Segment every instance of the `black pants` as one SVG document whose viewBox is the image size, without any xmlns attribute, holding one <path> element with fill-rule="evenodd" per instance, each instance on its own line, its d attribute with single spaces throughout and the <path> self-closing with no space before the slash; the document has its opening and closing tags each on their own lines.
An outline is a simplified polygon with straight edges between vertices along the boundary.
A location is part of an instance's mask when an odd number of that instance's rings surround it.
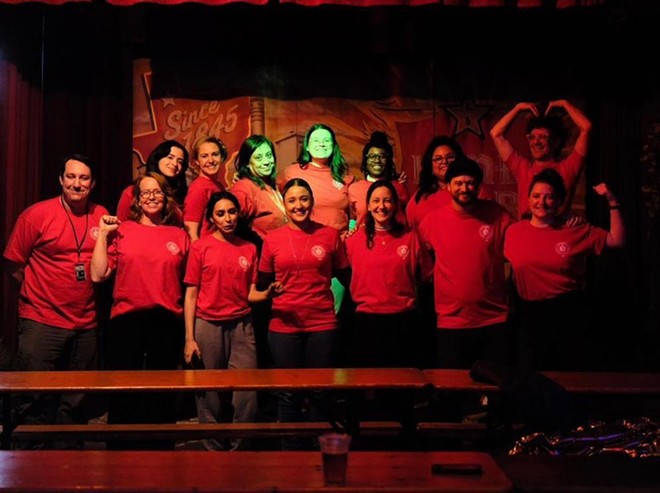
<svg viewBox="0 0 660 493">
<path fill-rule="evenodd" d="M 526 371 L 544 370 L 571 371 L 588 369 L 589 355 L 589 343 L 587 327 L 587 305 L 583 292 L 575 291 L 551 299 L 539 301 L 521 301 L 521 328 L 519 336 L 519 365 L 521 370 Z"/>
<path fill-rule="evenodd" d="M 182 319 L 173 313 L 161 308 L 133 312 L 113 318 L 110 322 L 108 337 L 108 366 L 110 370 L 166 370 L 177 369 L 182 346 L 183 332 Z M 108 423 L 172 423 L 176 421 L 175 393 L 165 392 L 149 392 L 143 393 L 129 392 L 109 395 L 108 410 Z M 108 448 L 135 449 L 172 449 L 175 443 L 169 441 L 137 442 L 133 441 L 122 444 L 108 442 Z"/>
<path fill-rule="evenodd" d="M 506 322 L 472 329 L 438 329 L 436 333 L 436 343 L 437 367 L 449 369 L 469 369 L 478 360 L 505 364 L 509 364 L 511 357 L 511 340 L 509 323 Z M 481 409 L 478 395 L 473 393 L 466 393 L 451 392 L 439 396 L 441 402 L 439 416 L 444 420 L 452 422 L 460 421 L 465 414 L 473 414 Z"/>
<path fill-rule="evenodd" d="M 421 367 L 422 362 L 420 356 L 422 345 L 422 330 L 420 326 L 418 312 L 411 310 L 406 312 L 391 314 L 377 314 L 357 312 L 354 316 L 353 337 L 350 352 L 351 365 L 357 367 L 395 368 L 400 367 Z"/>
</svg>

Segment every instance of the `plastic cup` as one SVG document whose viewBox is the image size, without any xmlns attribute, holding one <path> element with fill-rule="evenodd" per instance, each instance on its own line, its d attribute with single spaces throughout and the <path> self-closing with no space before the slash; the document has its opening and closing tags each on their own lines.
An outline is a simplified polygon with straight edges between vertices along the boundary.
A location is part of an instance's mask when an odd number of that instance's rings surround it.
<svg viewBox="0 0 660 493">
<path fill-rule="evenodd" d="M 322 456 L 324 480 L 326 485 L 344 485 L 346 482 L 346 474 L 349 448 L 351 436 L 347 434 L 333 433 L 320 435 L 319 440 Z"/>
</svg>

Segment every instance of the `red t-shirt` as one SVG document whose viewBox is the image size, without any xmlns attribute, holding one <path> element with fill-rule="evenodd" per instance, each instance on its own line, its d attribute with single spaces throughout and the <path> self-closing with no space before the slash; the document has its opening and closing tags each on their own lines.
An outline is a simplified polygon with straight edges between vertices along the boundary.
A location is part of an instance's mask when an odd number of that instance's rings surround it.
<svg viewBox="0 0 660 493">
<path fill-rule="evenodd" d="M 406 207 L 406 213 L 408 224 L 411 228 L 418 230 L 426 216 L 444 205 L 448 204 L 452 201 L 451 196 L 446 189 L 440 189 L 434 193 L 421 197 L 418 204 L 415 199 L 416 191 L 410 199 Z"/>
<path fill-rule="evenodd" d="M 181 229 L 173 226 L 148 226 L 129 220 L 121 224 L 108 248 L 108 264 L 111 269 L 117 269 L 113 295 L 114 300 L 111 312 L 111 318 L 131 312 L 161 307 L 178 315 L 182 315 L 182 284 L 185 262 L 190 243 L 188 235 Z"/>
<path fill-rule="evenodd" d="M 206 220 L 205 214 L 209 199 L 213 193 L 223 191 L 224 187 L 220 184 L 209 179 L 199 176 L 191 183 L 184 201 L 184 209 L 183 220 L 189 222 L 195 222 L 200 224 L 198 234 L 199 238 L 214 233 L 215 227 Z"/>
<path fill-rule="evenodd" d="M 356 179 L 349 172 L 344 177 L 344 183 L 335 181 L 328 166 L 318 167 L 310 163 L 302 169 L 297 163 L 286 167 L 277 180 L 277 184 L 280 190 L 288 180 L 295 178 L 302 178 L 311 186 L 314 197 L 314 205 L 312 217 L 314 221 L 341 231 L 348 230 L 349 213 L 348 186 Z"/>
<path fill-rule="evenodd" d="M 90 202 L 87 215 L 76 215 L 65 210 L 60 196 L 34 204 L 23 212 L 18 218 L 8 242 L 4 255 L 7 260 L 25 266 L 18 304 L 19 317 L 68 330 L 94 328 L 97 324 L 93 285 L 89 270 L 91 257 L 97 236 L 100 217 L 109 212 L 103 207 Z M 85 280 L 77 281 L 75 266 L 79 263 L 84 264 Z M 81 242 L 80 259 L 76 244 Z"/>
<path fill-rule="evenodd" d="M 134 185 L 130 185 L 122 191 L 117 207 L 116 215 L 121 221 L 125 221 L 129 220 L 130 208 L 133 201 L 133 191 Z M 183 227 L 183 213 L 180 207 L 177 205 L 175 210 L 177 219 L 176 225 L 179 227 Z"/>
<path fill-rule="evenodd" d="M 285 224 L 288 220 L 280 192 L 267 185 L 265 189 L 262 189 L 250 179 L 246 178 L 242 178 L 232 186 L 231 191 L 238 199 L 240 206 L 242 215 L 253 230 L 263 239 L 267 233 Z"/>
<path fill-rule="evenodd" d="M 400 313 L 414 308 L 416 299 L 415 287 L 417 272 L 425 270 L 429 273 L 432 267 L 430 259 L 425 249 L 420 247 L 420 242 L 415 232 L 406 229 L 398 237 L 387 231 L 377 231 L 374 237 L 373 245 L 370 250 L 366 244 L 366 230 L 362 228 L 345 241 L 347 254 L 352 271 L 350 290 L 358 312 L 384 314 Z"/>
<path fill-rule="evenodd" d="M 533 177 L 542 170 L 546 168 L 553 168 L 561 175 L 564 180 L 567 192 L 566 200 L 559 212 L 563 214 L 570 210 L 572 201 L 580 174 L 583 167 L 585 158 L 574 150 L 566 159 L 557 162 L 553 161 L 537 162 L 533 163 L 514 151 L 505 163 L 509 168 L 517 182 L 518 198 L 518 218 L 530 211 L 528 196 L 529 190 Z"/>
<path fill-rule="evenodd" d="M 330 286 L 334 270 L 339 270 L 348 267 L 348 261 L 337 230 L 315 223 L 311 234 L 285 226 L 271 232 L 265 237 L 258 270 L 268 273 L 274 273 L 276 280 L 282 282 L 284 290 L 282 294 L 273 298 L 272 317 L 269 329 L 275 332 L 290 333 L 302 331 L 318 331 L 334 329 L 337 325 L 334 310 L 334 301 Z"/>
<path fill-rule="evenodd" d="M 452 202 L 452 198 L 447 188 L 442 188 L 434 193 L 420 198 L 419 204 L 415 200 L 416 191 L 410 199 L 406 207 L 406 215 L 409 226 L 414 229 L 418 229 L 426 216 L 440 207 Z M 479 188 L 478 195 L 478 199 L 489 200 L 493 200 L 494 196 L 490 189 L 482 184 Z"/>
<path fill-rule="evenodd" d="M 134 185 L 130 185 L 122 191 L 119 201 L 117 205 L 116 216 L 122 221 L 128 220 L 130 212 L 130 207 L 132 203 L 133 199 L 133 191 Z"/>
<path fill-rule="evenodd" d="M 506 321 L 508 312 L 505 296 L 504 259 L 503 253 L 504 233 L 513 220 L 507 210 L 493 201 L 479 200 L 471 213 L 461 212 L 454 209 L 453 204 L 448 204 L 429 214 L 420 226 L 421 239 L 435 252 L 434 280 L 435 304 L 438 317 L 437 326 L 444 329 L 476 328 Z"/>
<path fill-rule="evenodd" d="M 373 182 L 365 179 L 353 182 L 348 188 L 348 195 L 352 216 L 355 218 L 358 225 L 363 224 L 368 210 L 366 200 L 368 190 Z M 396 215 L 397 220 L 402 224 L 407 224 L 405 212 L 405 206 L 408 201 L 408 193 L 405 187 L 396 180 L 392 180 L 391 182 L 397 192 L 399 203 L 399 209 Z"/>
<path fill-rule="evenodd" d="M 256 284 L 257 264 L 257 257 L 256 248 L 252 243 L 236 238 L 231 242 L 219 240 L 213 235 L 209 235 L 193 243 L 189 254 L 184 282 L 189 285 L 198 287 L 196 317 L 210 321 L 230 320 L 247 315 L 250 311 L 248 300 L 250 285 Z"/>
<path fill-rule="evenodd" d="M 562 226 L 541 228 L 533 226 L 527 219 L 512 225 L 508 230 L 505 237 L 504 254 L 511 264 L 518 292 L 523 299 L 529 301 L 543 300 L 580 289 L 585 276 L 585 257 L 590 254 L 598 255 L 605 249 L 608 231 L 585 224 L 575 227 Z"/>
</svg>

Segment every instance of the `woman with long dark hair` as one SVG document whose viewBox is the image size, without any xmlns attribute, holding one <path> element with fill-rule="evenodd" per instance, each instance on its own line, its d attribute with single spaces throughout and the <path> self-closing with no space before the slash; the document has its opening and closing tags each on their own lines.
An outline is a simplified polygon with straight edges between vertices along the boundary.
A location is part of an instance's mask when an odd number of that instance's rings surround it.
<svg viewBox="0 0 660 493">
<path fill-rule="evenodd" d="M 149 155 L 145 165 L 145 173 L 155 173 L 164 176 L 175 200 L 179 211 L 179 225 L 183 226 L 183 217 L 182 213 L 184 201 L 187 191 L 186 172 L 189 162 L 189 154 L 185 147 L 177 141 L 167 140 L 157 145 Z M 130 184 L 122 193 L 118 203 L 116 216 L 122 221 L 128 220 L 130 212 L 130 207 L 133 201 L 133 184 Z"/>
<path fill-rule="evenodd" d="M 314 195 L 310 186 L 305 180 L 298 178 L 288 181 L 283 188 L 283 197 L 289 220 L 287 224 L 271 232 L 265 237 L 259 267 L 259 285 L 262 290 L 275 281 L 286 287 L 281 295 L 273 299 L 272 316 L 269 328 L 269 343 L 275 368 L 330 368 L 338 366 L 337 349 L 339 333 L 334 307 L 331 282 L 333 275 L 344 277 L 347 272 L 348 264 L 338 230 L 318 223 L 311 219 L 314 203 Z M 278 410 L 280 422 L 301 421 L 303 395 L 298 392 L 280 392 Z M 308 414 L 310 421 L 322 421 L 328 418 L 317 405 L 321 397 L 316 393 Z M 300 446 L 298 442 L 288 440 L 282 443 L 285 448 L 295 448 Z"/>
<path fill-rule="evenodd" d="M 407 222 L 413 229 L 417 229 L 427 214 L 435 210 L 440 206 L 450 202 L 452 198 L 446 190 L 445 174 L 449 165 L 457 159 L 466 156 L 455 139 L 447 136 L 436 136 L 429 143 L 422 157 L 418 188 L 409 201 L 406 210 Z"/>
<path fill-rule="evenodd" d="M 281 285 L 273 282 L 263 293 L 256 290 L 258 256 L 255 245 L 240 237 L 240 206 L 236 197 L 229 191 L 215 192 L 208 202 L 205 217 L 214 227 L 214 232 L 193 243 L 190 250 L 184 282 L 186 286 L 184 309 L 185 329 L 184 356 L 186 363 L 202 362 L 205 369 L 244 369 L 257 368 L 256 344 L 250 305 L 270 298 L 281 291 Z M 227 420 L 239 423 L 254 422 L 257 406 L 256 392 L 236 392 L 222 393 L 209 391 L 196 396 L 199 423 L 215 423 Z M 207 449 L 216 450 L 224 448 L 217 440 L 203 440 Z M 246 443 L 239 440 L 232 440 L 231 445 L 232 450 L 246 447 Z"/>
<path fill-rule="evenodd" d="M 432 271 L 432 261 L 421 245 L 416 233 L 396 219 L 399 208 L 399 202 L 395 186 L 388 180 L 378 180 L 369 187 L 366 198 L 367 213 L 364 226 L 345 241 L 351 272 L 350 292 L 356 305 L 353 333 L 352 362 L 357 366 L 372 367 L 400 367 L 419 366 L 420 345 L 422 341 L 416 301 L 416 281 L 422 278 L 428 281 Z"/>
<path fill-rule="evenodd" d="M 247 223 L 259 236 L 262 240 L 268 232 L 278 228 L 288 222 L 282 196 L 276 186 L 275 179 L 277 170 L 275 149 L 273 143 L 266 137 L 262 135 L 253 135 L 244 140 L 235 159 L 235 168 L 239 179 L 232 185 L 231 190 L 238 200 L 241 207 L 241 214 L 245 219 Z"/>
</svg>

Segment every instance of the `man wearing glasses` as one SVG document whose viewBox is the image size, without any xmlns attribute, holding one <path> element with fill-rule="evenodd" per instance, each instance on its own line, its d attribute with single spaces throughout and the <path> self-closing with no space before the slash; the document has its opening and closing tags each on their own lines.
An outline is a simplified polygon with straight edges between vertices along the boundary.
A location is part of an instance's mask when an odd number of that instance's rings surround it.
<svg viewBox="0 0 660 493">
<path fill-rule="evenodd" d="M 19 315 L 19 333 L 18 346 L 20 362 L 24 369 L 32 371 L 61 370 L 87 370 L 95 368 L 97 348 L 97 320 L 93 286 L 90 275 L 90 261 L 98 232 L 98 224 L 101 216 L 108 213 L 105 208 L 90 202 L 89 196 L 95 184 L 92 167 L 89 158 L 73 153 L 65 158 L 59 179 L 62 191 L 59 196 L 36 203 L 27 209 L 18 217 L 3 256 L 11 274 L 21 285 L 18 307 Z M 75 423 L 81 419 L 78 410 L 83 395 L 66 393 L 59 398 L 45 394 L 25 395 L 21 407 L 29 408 L 24 418 L 25 423 L 39 424 L 50 423 Z M 32 442 L 32 447 L 41 448 L 47 445 Z"/>
<path fill-rule="evenodd" d="M 588 139 L 591 128 L 591 122 L 581 111 L 566 100 L 556 100 L 549 103 L 543 115 L 534 103 L 524 102 L 518 103 L 493 126 L 490 133 L 500 157 L 515 177 L 518 187 L 518 217 L 522 218 L 529 214 L 528 191 L 533 177 L 544 168 L 553 168 L 560 173 L 566 185 L 568 195 L 560 213 L 568 213 L 570 209 L 577 182 L 584 165 L 584 161 L 588 148 Z M 564 110 L 579 129 L 579 133 L 572 152 L 564 159 L 558 161 L 554 159 L 556 152 L 561 150 L 562 130 L 556 119 L 548 116 L 554 108 Z M 518 114 L 526 111 L 532 112 L 533 117 L 527 124 L 527 139 L 531 156 L 531 160 L 524 157 L 515 150 L 508 139 L 504 135 Z"/>
</svg>

